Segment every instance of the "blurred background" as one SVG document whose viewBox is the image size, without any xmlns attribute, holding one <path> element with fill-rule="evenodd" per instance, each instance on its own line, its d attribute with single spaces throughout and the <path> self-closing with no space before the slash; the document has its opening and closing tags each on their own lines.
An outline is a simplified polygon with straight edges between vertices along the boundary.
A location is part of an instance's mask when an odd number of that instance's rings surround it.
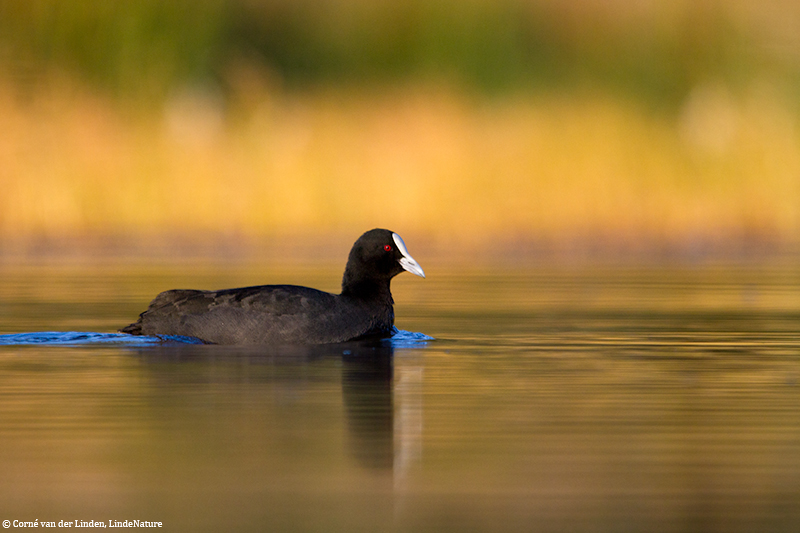
<svg viewBox="0 0 800 533">
<path fill-rule="evenodd" d="M 386 226 L 403 235 L 411 250 L 457 256 L 518 256 L 755 257 L 796 254 L 800 248 L 800 4 L 791 1 L 639 0 L 264 0 L 0 0 L 0 253 L 8 256 L 58 252 L 100 254 L 259 253 L 264 249 L 334 251 L 337 258 L 363 230 Z"/>
</svg>

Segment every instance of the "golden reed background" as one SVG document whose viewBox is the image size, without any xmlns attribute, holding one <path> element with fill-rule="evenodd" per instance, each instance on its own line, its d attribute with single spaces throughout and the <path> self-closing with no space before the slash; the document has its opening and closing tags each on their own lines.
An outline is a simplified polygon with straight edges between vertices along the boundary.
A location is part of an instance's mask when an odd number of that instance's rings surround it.
<svg viewBox="0 0 800 533">
<path fill-rule="evenodd" d="M 348 241 L 365 229 L 383 225 L 437 248 L 473 249 L 528 244 L 552 248 L 608 245 L 615 249 L 721 246 L 797 250 L 800 243 L 800 115 L 785 71 L 748 72 L 733 85 L 713 72 L 697 71 L 681 96 L 664 107 L 599 86 L 590 79 L 564 90 L 558 85 L 531 90 L 522 83 L 488 95 L 448 76 L 401 76 L 388 83 L 283 83 L 276 71 L 243 59 L 226 66 L 225 92 L 206 82 L 169 83 L 164 97 L 133 104 L 56 62 L 42 68 L 36 83 L 19 84 L 12 75 L 0 76 L 0 243 L 6 254 L 70 241 L 71 245 L 101 241 L 132 249 L 163 241 L 259 243 L 266 239 L 324 240 L 327 235 Z M 600 43 L 610 34 L 635 39 L 637 23 L 627 20 L 594 37 Z M 611 2 L 618 13 L 627 13 L 627 3 Z M 666 27 L 685 28 L 676 15 Z M 689 46 L 684 61 L 693 62 Z"/>
</svg>

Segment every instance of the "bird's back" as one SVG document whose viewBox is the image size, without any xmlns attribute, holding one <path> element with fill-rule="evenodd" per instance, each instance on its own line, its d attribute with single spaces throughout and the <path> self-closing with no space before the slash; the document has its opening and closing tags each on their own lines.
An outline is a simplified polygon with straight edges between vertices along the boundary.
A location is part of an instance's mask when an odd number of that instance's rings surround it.
<svg viewBox="0 0 800 533">
<path fill-rule="evenodd" d="M 362 305 L 341 296 L 310 288 L 291 285 L 266 285 L 214 291 L 186 290 L 172 290 L 160 293 L 140 316 L 138 321 L 120 330 L 127 333 L 147 335 L 179 335 L 196 337 L 210 343 L 227 344 L 315 344 L 345 341 L 372 333 L 391 330 L 393 315 L 390 304 L 388 311 L 371 306 Z"/>
</svg>

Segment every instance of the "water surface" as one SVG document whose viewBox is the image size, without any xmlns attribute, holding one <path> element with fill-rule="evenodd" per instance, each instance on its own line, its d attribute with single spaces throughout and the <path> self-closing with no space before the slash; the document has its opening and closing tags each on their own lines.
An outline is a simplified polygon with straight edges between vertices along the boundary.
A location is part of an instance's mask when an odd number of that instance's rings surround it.
<svg viewBox="0 0 800 533">
<path fill-rule="evenodd" d="M 272 282 L 305 284 L 336 291 L 340 275 L 337 268 L 315 270 L 244 265 L 151 265 L 94 263 L 69 265 L 3 265 L 0 272 L 0 428 L 0 520 L 153 520 L 173 531 L 798 531 L 800 518 L 800 276 L 795 265 L 650 267 L 640 268 L 559 267 L 463 269 L 426 264 L 427 280 L 400 275 L 393 283 L 397 326 L 406 333 L 393 341 L 310 348 L 252 348 L 193 345 L 177 339 L 130 342 L 110 333 L 134 320 L 154 294 L 168 288 L 218 288 Z M 97 337 L 63 332 L 97 332 Z"/>
</svg>

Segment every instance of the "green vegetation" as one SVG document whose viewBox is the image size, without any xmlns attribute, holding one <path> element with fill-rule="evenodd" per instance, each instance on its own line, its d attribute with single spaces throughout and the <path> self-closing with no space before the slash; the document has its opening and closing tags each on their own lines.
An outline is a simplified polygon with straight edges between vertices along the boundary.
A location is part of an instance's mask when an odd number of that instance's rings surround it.
<svg viewBox="0 0 800 533">
<path fill-rule="evenodd" d="M 533 89 L 607 90 L 659 106 L 678 104 L 695 85 L 711 77 L 736 86 L 765 70 L 791 79 L 799 69 L 775 51 L 774 32 L 765 37 L 762 28 L 772 21 L 733 9 L 724 1 L 633 2 L 485 0 L 440 1 L 292 0 L 170 0 L 3 0 L 0 4 L 0 45 L 12 73 L 63 69 L 119 95 L 158 98 L 181 84 L 212 83 L 229 92 L 231 69 L 243 61 L 268 70 L 290 87 L 326 84 L 394 83 L 408 79 L 445 80 L 491 93 Z"/>
</svg>

